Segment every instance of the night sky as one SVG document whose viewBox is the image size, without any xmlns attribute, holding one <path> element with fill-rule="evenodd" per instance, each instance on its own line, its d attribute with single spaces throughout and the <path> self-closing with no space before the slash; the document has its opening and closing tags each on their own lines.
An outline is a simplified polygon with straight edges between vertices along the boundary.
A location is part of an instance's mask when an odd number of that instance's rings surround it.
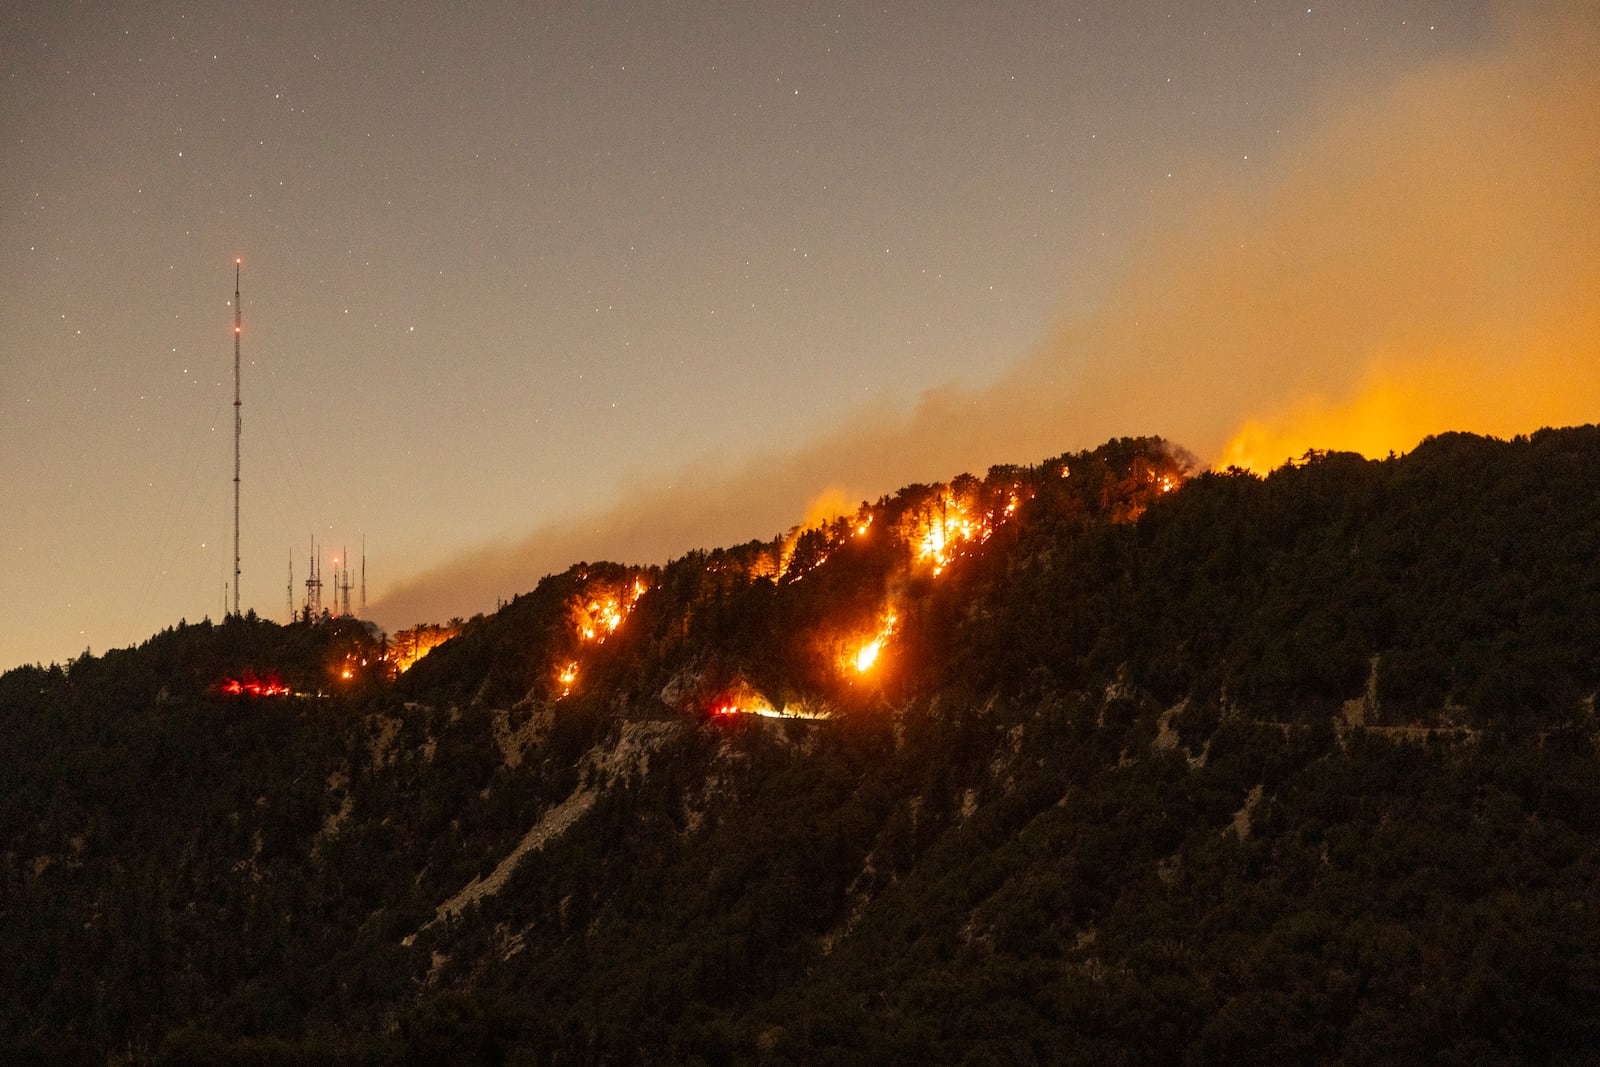
<svg viewBox="0 0 1600 1067">
<path fill-rule="evenodd" d="M 1027 462 L 1127 433 L 1167 435 L 1209 463 L 1269 466 L 1312 446 L 1405 451 L 1427 433 L 1460 428 L 1503 435 L 1594 419 L 1600 403 L 1598 4 L 1182 2 L 1178 3 L 601 4 L 11 4 L 0 18 L 0 257 L 0 454 L 3 458 L 0 668 L 134 644 L 180 619 L 220 618 L 232 569 L 234 259 L 243 259 L 242 605 L 283 620 L 291 559 L 298 588 L 316 540 L 324 569 L 366 544 L 369 613 L 388 629 L 492 608 L 580 558 L 660 563 L 689 549 L 776 535 L 821 509 L 1001 462 Z"/>
</svg>

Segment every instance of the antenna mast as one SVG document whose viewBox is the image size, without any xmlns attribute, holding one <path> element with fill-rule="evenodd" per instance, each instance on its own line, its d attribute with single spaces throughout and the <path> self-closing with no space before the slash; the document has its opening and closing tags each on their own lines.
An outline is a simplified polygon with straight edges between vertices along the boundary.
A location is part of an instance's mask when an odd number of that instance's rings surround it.
<svg viewBox="0 0 1600 1067">
<path fill-rule="evenodd" d="M 233 588 L 233 615 L 238 616 L 240 612 L 239 590 L 240 570 L 240 446 L 242 429 L 240 379 L 241 367 L 240 350 L 242 322 L 240 301 L 239 280 L 242 259 L 236 259 L 234 354 L 234 373 L 235 395 L 233 405 L 235 409 L 234 488 L 234 516 L 233 545 L 234 551 Z"/>
<path fill-rule="evenodd" d="M 312 550 L 308 570 L 310 576 L 305 580 L 306 592 L 306 605 L 308 617 L 313 621 L 319 620 L 321 613 L 321 598 L 322 584 L 317 550 L 314 535 L 312 539 Z"/>
</svg>

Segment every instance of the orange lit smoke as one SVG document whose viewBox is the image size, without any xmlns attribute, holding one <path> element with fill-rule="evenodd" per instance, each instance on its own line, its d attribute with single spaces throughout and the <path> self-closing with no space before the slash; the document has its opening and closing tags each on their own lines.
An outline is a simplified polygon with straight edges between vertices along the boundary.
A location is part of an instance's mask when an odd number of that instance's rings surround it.
<svg viewBox="0 0 1600 1067">
<path fill-rule="evenodd" d="M 549 524 L 516 543 L 490 546 L 397 587 L 374 611 L 381 617 L 437 617 L 488 605 L 581 557 L 660 561 L 705 545 L 732 544 L 783 526 L 828 484 L 865 497 L 968 469 L 1091 447 L 1119 435 L 1160 434 L 1213 463 L 1271 466 L 1310 447 L 1355 449 L 1374 456 L 1412 448 L 1423 434 L 1458 429 L 1505 435 L 1600 418 L 1600 135 L 1600 6 L 1591 0 L 1556 5 L 1506 4 L 1480 51 L 1423 66 L 1385 86 L 1333 86 L 1304 124 L 1275 141 L 1269 158 L 1225 174 L 1183 210 L 1181 228 L 1158 235 L 1124 264 L 1095 308 L 1055 331 L 986 388 L 941 386 L 899 403 L 886 398 L 785 452 L 707 461 L 620 489 L 610 511 Z"/>
<path fill-rule="evenodd" d="M 1243 282 L 1277 306 L 1257 309 L 1279 366 L 1306 359 L 1311 374 L 1277 374 L 1281 388 L 1253 400 L 1216 457 L 1217 463 L 1264 471 L 1312 448 L 1356 451 L 1373 458 L 1408 450 L 1429 434 L 1460 429 L 1506 437 L 1548 426 L 1592 422 L 1600 412 L 1600 258 L 1600 78 L 1592 58 L 1600 44 L 1600 4 L 1571 4 L 1567 15 L 1501 11 L 1512 35 L 1505 51 L 1431 69 L 1395 87 L 1379 112 L 1343 116 L 1275 194 L 1254 240 L 1253 267 L 1238 263 L 1249 254 L 1229 256 Z M 1271 281 L 1273 268 L 1290 278 Z"/>
<path fill-rule="evenodd" d="M 822 526 L 842 517 L 855 514 L 858 506 L 853 504 L 844 490 L 836 486 L 830 486 L 815 496 L 807 506 L 802 528 L 813 528 Z"/>
<path fill-rule="evenodd" d="M 1215 464 L 1267 469 L 1311 448 L 1352 450 L 1376 457 L 1410 449 L 1425 435 L 1460 429 L 1509 437 L 1545 426 L 1592 422 L 1600 406 L 1600 157 L 1600 4 L 1587 0 L 1567 5 L 1500 5 L 1495 35 L 1481 51 L 1427 64 L 1386 86 L 1329 96 L 1302 135 L 1284 137 L 1267 163 L 1187 209 L 1185 225 L 1152 241 L 1093 315 L 1071 325 L 970 407 L 983 412 L 1002 399 L 1015 406 L 1011 425 L 1026 426 L 1053 393 L 1063 429 L 1093 437 L 1148 431 L 1178 441 Z"/>
<path fill-rule="evenodd" d="M 1217 467 L 1235 466 L 1262 474 L 1314 448 L 1356 452 L 1373 459 L 1408 450 L 1429 434 L 1455 428 L 1507 437 L 1546 425 L 1562 425 L 1591 421 L 1600 407 L 1596 386 L 1600 354 L 1591 343 L 1575 336 L 1542 352 L 1527 351 L 1504 357 L 1498 367 L 1487 356 L 1467 354 L 1400 360 L 1370 371 L 1362 382 L 1335 401 L 1309 396 L 1246 420 L 1218 458 Z M 1600 339 L 1600 322 L 1595 323 L 1588 336 Z"/>
</svg>

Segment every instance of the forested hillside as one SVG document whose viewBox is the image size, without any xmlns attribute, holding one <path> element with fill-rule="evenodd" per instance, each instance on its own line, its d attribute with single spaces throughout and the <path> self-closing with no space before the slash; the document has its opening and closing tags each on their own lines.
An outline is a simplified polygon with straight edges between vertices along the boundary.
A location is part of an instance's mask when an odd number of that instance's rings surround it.
<svg viewBox="0 0 1600 1067">
<path fill-rule="evenodd" d="M 355 620 L 181 624 L 134 648 L 0 677 L 0 1059 L 68 1063 L 1590 1063 L 1600 1056 L 1600 725 L 1600 430 L 1584 426 L 1505 441 L 1446 434 L 1387 461 L 1313 453 L 1269 475 L 1198 472 L 1181 448 L 1146 438 L 901 491 L 817 526 L 651 566 L 580 562 L 492 614 L 383 638 Z"/>
</svg>

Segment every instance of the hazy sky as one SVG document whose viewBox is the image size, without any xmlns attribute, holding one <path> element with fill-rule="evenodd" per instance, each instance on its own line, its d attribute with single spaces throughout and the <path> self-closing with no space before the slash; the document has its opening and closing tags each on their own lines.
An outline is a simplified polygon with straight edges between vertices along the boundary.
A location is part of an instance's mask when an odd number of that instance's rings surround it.
<svg viewBox="0 0 1600 1067">
<path fill-rule="evenodd" d="M 1308 445 L 1408 449 L 1422 433 L 1457 427 L 1503 433 L 1594 418 L 1596 102 L 1594 4 L 1532 5 L 1426 2 L 922 3 L 880 4 L 10 4 L 0 19 L 1 458 L 0 668 L 133 644 L 182 618 L 220 617 L 232 568 L 232 264 L 243 257 L 243 605 L 283 619 L 291 557 L 299 601 L 314 535 L 324 561 L 365 541 L 371 612 L 388 628 L 487 609 L 582 557 L 658 563 L 689 548 L 779 534 L 829 491 L 851 500 L 998 462 L 1026 462 L 1125 432 L 1169 435 L 1210 461 L 1279 459 Z M 1523 375 L 1554 361 L 1569 384 L 1518 402 Z M 1464 366 L 1475 376 L 1459 397 L 1438 384 Z"/>
</svg>

